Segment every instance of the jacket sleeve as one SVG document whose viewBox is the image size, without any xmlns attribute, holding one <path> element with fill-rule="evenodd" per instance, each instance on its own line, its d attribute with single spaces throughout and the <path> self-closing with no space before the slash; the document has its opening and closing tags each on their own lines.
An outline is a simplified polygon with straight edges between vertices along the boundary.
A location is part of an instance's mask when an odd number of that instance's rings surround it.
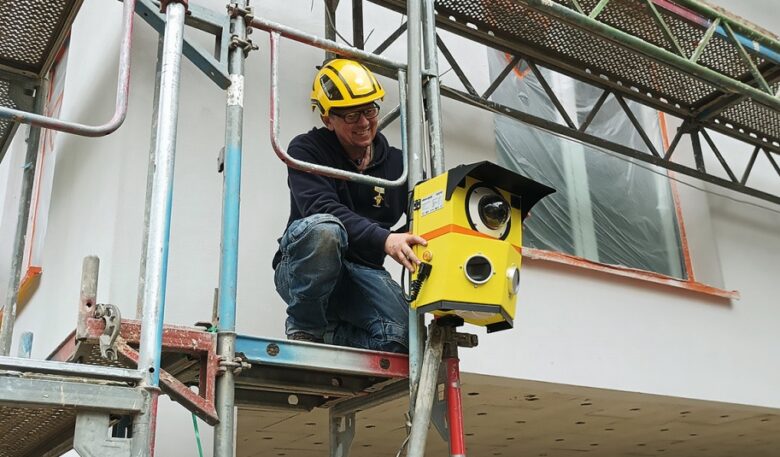
<svg viewBox="0 0 780 457">
<path fill-rule="evenodd" d="M 371 220 L 355 213 L 340 201 L 337 190 L 338 182 L 335 178 L 326 177 L 288 168 L 288 182 L 295 204 L 304 218 L 316 214 L 330 214 L 338 218 L 344 226 L 347 232 L 350 245 L 354 248 L 361 250 L 366 249 L 384 252 L 384 244 L 390 232 Z M 291 144 L 288 153 L 294 158 L 314 163 L 319 163 L 309 149 L 309 145 Z"/>
</svg>

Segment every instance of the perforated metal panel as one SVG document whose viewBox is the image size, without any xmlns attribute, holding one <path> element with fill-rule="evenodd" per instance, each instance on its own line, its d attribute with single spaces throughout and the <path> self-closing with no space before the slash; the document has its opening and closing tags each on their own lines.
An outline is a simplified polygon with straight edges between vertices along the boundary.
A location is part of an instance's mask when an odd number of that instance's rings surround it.
<svg viewBox="0 0 780 457">
<path fill-rule="evenodd" d="M 24 110 L 32 110 L 34 98 L 33 93 L 34 81 L 6 75 L 0 72 L 0 106 Z M 7 149 L 19 124 L 0 119 L 0 162 L 2 162 Z"/>
<path fill-rule="evenodd" d="M 73 20 L 81 5 L 83 0 L 0 0 L 0 106 L 29 111 L 33 106 L 32 90 L 38 80 L 48 72 L 62 44 L 66 38 Z M 0 119 L 0 162 L 1 162 L 17 128 L 16 124 Z"/>
<path fill-rule="evenodd" d="M 72 407 L 64 407 L 17 408 L 9 406 L 0 406 L 0 453 L 0 457 L 13 457 L 39 455 L 46 445 L 53 446 L 59 443 L 52 441 L 52 437 L 68 432 L 72 435 L 75 425 L 76 409 Z"/>
<path fill-rule="evenodd" d="M 60 45 L 66 36 L 70 26 L 83 0 L 0 0 L 0 63 L 6 70 L 40 77 L 47 72 Z"/>
<path fill-rule="evenodd" d="M 13 108 L 17 108 L 16 103 L 10 98 L 10 83 L 7 81 L 0 80 L 0 105 L 6 107 Z M 13 126 L 13 123 L 0 119 L 0 140 L 4 143 Z"/>
<path fill-rule="evenodd" d="M 717 118 L 717 121 L 723 123 L 731 123 L 735 129 L 749 129 L 765 135 L 758 137 L 767 141 L 776 141 L 780 136 L 780 113 L 770 109 L 751 100 L 748 99 L 727 109 Z M 772 85 L 774 91 L 777 92 L 780 87 L 780 83 Z"/>
</svg>

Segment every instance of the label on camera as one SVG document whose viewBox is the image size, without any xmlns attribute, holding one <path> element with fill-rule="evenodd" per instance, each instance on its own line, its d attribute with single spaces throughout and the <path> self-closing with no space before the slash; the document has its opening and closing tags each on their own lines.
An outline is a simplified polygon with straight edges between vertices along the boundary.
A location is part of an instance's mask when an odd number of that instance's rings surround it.
<svg viewBox="0 0 780 457">
<path fill-rule="evenodd" d="M 444 206 L 444 191 L 439 191 L 425 197 L 421 201 L 421 215 L 425 216 L 440 209 Z"/>
</svg>

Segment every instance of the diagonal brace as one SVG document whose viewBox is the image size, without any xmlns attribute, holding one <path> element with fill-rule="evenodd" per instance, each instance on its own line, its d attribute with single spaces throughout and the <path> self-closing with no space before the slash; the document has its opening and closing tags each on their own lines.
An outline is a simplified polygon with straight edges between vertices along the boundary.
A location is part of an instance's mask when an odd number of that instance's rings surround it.
<svg viewBox="0 0 780 457">
<path fill-rule="evenodd" d="M 629 119 L 652 154 L 656 157 L 660 157 L 660 156 L 653 143 L 649 138 L 646 133 L 644 129 L 628 106 L 624 99 L 619 95 L 615 93 L 614 96 Z"/>
<path fill-rule="evenodd" d="M 492 94 L 500 85 L 511 71 L 517 66 L 521 59 L 518 55 L 515 55 L 507 65 L 496 78 L 482 95 L 481 98 L 488 99 Z"/>
<path fill-rule="evenodd" d="M 558 112 L 564 120 L 569 128 L 576 129 L 575 125 L 552 89 L 547 82 L 544 76 L 538 68 L 532 61 L 528 60 L 528 64 L 550 100 L 554 105 Z"/>
<path fill-rule="evenodd" d="M 219 418 L 213 400 L 213 392 L 208 392 L 204 393 L 205 397 L 195 393 L 187 386 L 181 382 L 165 370 L 160 369 L 160 388 L 174 400 L 196 415 L 210 425 L 218 424 Z M 117 341 L 117 348 L 121 356 L 137 365 L 139 357 L 139 353 L 131 347 L 120 337 Z M 213 390 L 214 383 L 206 383 Z"/>
<path fill-rule="evenodd" d="M 231 84 L 228 73 L 227 64 L 227 47 L 230 41 L 229 26 L 229 19 L 226 15 L 222 18 L 206 8 L 190 5 L 187 23 L 191 22 L 198 27 L 209 33 L 215 34 L 216 40 L 216 56 L 206 51 L 200 46 L 192 42 L 185 36 L 182 53 L 219 87 L 226 90 Z M 137 0 L 136 12 L 160 34 L 164 33 L 166 17 L 151 0 Z"/>
<path fill-rule="evenodd" d="M 437 45 L 454 71 L 470 95 L 479 95 L 455 59 L 438 34 L 437 33 L 436 38 Z"/>
<path fill-rule="evenodd" d="M 652 0 L 645 0 L 645 2 L 650 9 L 652 13 L 654 19 L 657 24 L 661 29 L 665 37 L 672 45 L 677 54 L 685 58 L 685 53 L 679 43 L 679 42 L 655 6 Z"/>
<path fill-rule="evenodd" d="M 761 149 L 759 146 L 756 146 L 751 156 L 744 172 L 741 181 L 740 179 L 740 184 L 745 185 L 748 179 L 751 172 L 756 159 Z"/>
<path fill-rule="evenodd" d="M 732 182 L 738 183 L 739 182 L 735 175 L 729 166 L 711 138 L 704 128 L 700 130 L 702 135 L 708 144 L 718 160 L 728 175 Z"/>
<path fill-rule="evenodd" d="M 750 71 L 758 83 L 760 88 L 771 95 L 773 95 L 772 89 L 756 66 L 755 63 L 747 52 L 742 44 L 735 35 L 730 25 L 725 21 L 723 25 L 729 38 L 737 49 L 743 61 L 747 64 Z"/>
</svg>

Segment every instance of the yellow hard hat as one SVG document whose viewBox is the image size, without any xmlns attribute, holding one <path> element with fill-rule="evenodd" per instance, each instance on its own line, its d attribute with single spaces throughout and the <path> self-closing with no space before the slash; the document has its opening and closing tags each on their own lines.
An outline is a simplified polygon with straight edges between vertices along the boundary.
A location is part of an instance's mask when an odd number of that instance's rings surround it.
<svg viewBox="0 0 780 457">
<path fill-rule="evenodd" d="M 356 106 L 366 104 L 384 98 L 385 91 L 370 70 L 360 63 L 352 60 L 344 59 L 335 59 L 325 63 L 315 77 L 311 97 L 312 109 L 319 108 L 322 116 L 327 116 L 331 108 L 338 108 Z"/>
</svg>

